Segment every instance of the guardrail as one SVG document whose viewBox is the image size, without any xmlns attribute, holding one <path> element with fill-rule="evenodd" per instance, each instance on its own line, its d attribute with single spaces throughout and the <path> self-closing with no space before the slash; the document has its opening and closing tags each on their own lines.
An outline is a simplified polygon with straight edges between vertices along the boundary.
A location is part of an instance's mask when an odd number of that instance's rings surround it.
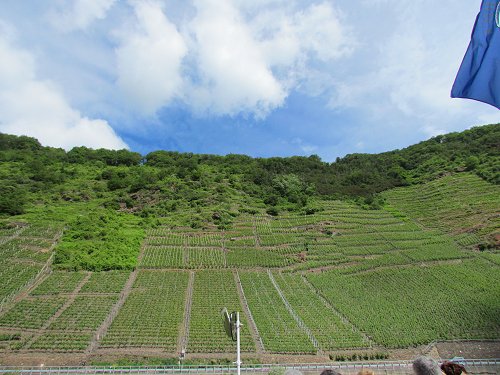
<svg viewBox="0 0 500 375">
<path fill-rule="evenodd" d="M 95 366 L 69 367 L 54 367 L 44 366 L 32 367 L 22 366 L 18 367 L 12 366 L 0 366 L 0 374 L 39 375 L 52 375 L 75 374 L 85 375 L 102 374 L 154 374 L 158 375 L 165 374 L 227 374 L 236 372 L 236 366 L 232 365 L 178 365 L 176 366 L 130 366 L 110 367 Z M 355 373 L 362 368 L 369 368 L 376 372 L 390 373 L 392 374 L 403 373 L 412 373 L 411 369 L 412 361 L 397 361 L 370 362 L 343 362 L 308 364 L 263 364 L 244 366 L 241 368 L 241 372 L 249 374 L 254 373 L 267 373 L 274 368 L 296 369 L 306 373 L 314 373 L 319 374 L 323 369 L 328 368 L 336 369 L 342 372 Z M 494 375 L 500 367 L 500 359 L 467 359 L 459 361 L 472 371 L 475 368 L 486 368 L 491 367 Z"/>
</svg>

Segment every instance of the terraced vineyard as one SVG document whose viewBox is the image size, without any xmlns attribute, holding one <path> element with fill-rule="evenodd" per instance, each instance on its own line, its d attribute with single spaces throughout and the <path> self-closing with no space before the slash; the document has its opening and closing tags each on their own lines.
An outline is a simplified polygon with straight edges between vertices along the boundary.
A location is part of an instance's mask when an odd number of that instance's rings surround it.
<svg viewBox="0 0 500 375">
<path fill-rule="evenodd" d="M 233 274 L 229 271 L 211 271 L 203 270 L 195 273 L 194 284 L 194 288 L 192 296 L 192 306 L 190 319 L 188 343 L 187 348 L 188 352 L 231 352 L 234 348 L 234 343 L 228 339 L 223 329 L 221 329 L 221 317 L 220 312 L 223 307 L 227 307 L 229 311 L 242 311 L 242 307 L 240 303 Z M 248 327 L 247 320 L 242 312 L 240 319 L 245 328 L 241 329 L 241 351 L 255 351 L 255 345 L 252 341 Z"/>
<path fill-rule="evenodd" d="M 234 351 L 234 343 L 223 333 L 220 309 L 239 310 L 243 322 L 242 350 L 246 352 L 300 354 L 331 353 L 344 350 L 381 350 L 419 345 L 446 339 L 500 339 L 500 263 L 498 251 L 480 252 L 474 246 L 498 232 L 499 192 L 497 187 L 468 174 L 442 178 L 422 186 L 397 189 L 383 193 L 389 205 L 381 210 L 365 210 L 352 203 L 340 201 L 318 202 L 319 211 L 312 215 L 285 214 L 275 217 L 261 214 L 237 216 L 229 229 L 159 226 L 148 230 L 136 271 L 82 272 L 54 271 L 35 279 L 51 255 L 51 247 L 57 236 L 57 230 L 31 227 L 3 230 L 0 239 L 2 255 L 7 265 L 2 268 L 2 297 L 12 300 L 0 313 L 0 333 L 16 337 L 0 348 L 4 352 L 52 351 L 86 353 L 153 353 L 174 356 L 184 349 L 189 353 L 226 353 Z"/>
<path fill-rule="evenodd" d="M 337 349 L 371 347 L 371 342 L 365 337 L 339 313 L 334 309 L 332 304 L 327 302 L 321 298 L 314 288 L 310 287 L 302 275 L 287 273 L 276 273 L 275 278 L 286 299 L 308 328 L 321 349 L 329 351 Z"/>
<path fill-rule="evenodd" d="M 48 270 L 48 266 L 50 262 L 52 254 L 53 246 L 61 234 L 60 228 L 47 226 L 36 226 L 15 226 L 9 229 L 0 229 L 0 256 L 2 259 L 3 265 L 0 269 L 0 311 L 20 290 L 29 285 L 39 276 Z"/>
<path fill-rule="evenodd" d="M 115 318 L 102 342 L 103 347 L 117 348 L 128 347 L 156 347 L 175 352 L 178 334 L 182 319 L 185 292 L 187 287 L 188 276 L 186 272 L 164 271 L 140 271 L 131 292 L 117 317 Z"/>
<path fill-rule="evenodd" d="M 298 325 L 277 292 L 267 274 L 263 272 L 248 271 L 240 273 L 240 277 L 251 312 L 261 334 L 264 348 L 273 352 L 310 353 L 315 352 L 315 348 L 305 330 Z"/>
<path fill-rule="evenodd" d="M 500 194 L 500 187 L 488 183 L 473 174 L 459 174 L 446 177 L 433 181 L 422 186 L 415 186 L 391 190 L 383 193 L 389 203 L 397 210 L 427 227 L 436 228 L 445 233 L 451 234 L 460 245 L 474 245 L 500 234 L 500 222 L 498 201 Z"/>
<path fill-rule="evenodd" d="M 90 344 L 95 332 L 104 320 L 119 297 L 120 292 L 129 272 L 109 272 L 95 273 L 54 271 L 43 280 L 22 300 L 4 313 L 0 318 L 0 330 L 4 329 L 8 332 L 15 332 L 21 338 L 10 343 L 10 348 L 30 350 L 67 352 L 84 351 Z"/>
<path fill-rule="evenodd" d="M 386 269 L 347 275 L 334 270 L 319 274 L 308 274 L 307 278 L 320 293 L 356 326 L 371 336 L 375 342 L 388 347 L 403 347 L 422 344 L 438 339 L 498 338 L 498 302 L 500 293 L 498 272 L 492 272 L 490 265 L 486 261 L 474 260 L 461 263 L 396 269 Z M 465 272 L 468 278 L 479 284 L 468 284 L 459 276 Z M 491 283 L 487 289 L 482 289 L 486 280 Z"/>
</svg>

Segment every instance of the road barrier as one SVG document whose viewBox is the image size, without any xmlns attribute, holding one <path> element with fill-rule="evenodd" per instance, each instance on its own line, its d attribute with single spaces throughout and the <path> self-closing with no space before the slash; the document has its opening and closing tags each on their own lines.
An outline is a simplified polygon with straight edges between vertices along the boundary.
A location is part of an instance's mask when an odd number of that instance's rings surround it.
<svg viewBox="0 0 500 375">
<path fill-rule="evenodd" d="M 177 366 L 140 366 L 101 367 L 93 366 L 71 367 L 51 367 L 47 366 L 27 367 L 0 366 L 0 374 L 37 375 L 62 375 L 66 374 L 85 375 L 111 374 L 116 375 L 120 374 L 129 375 L 152 374 L 158 375 L 167 374 L 225 374 L 236 373 L 236 366 L 232 365 L 179 365 Z M 331 368 L 339 371 L 345 375 L 350 374 L 355 374 L 361 369 L 371 369 L 377 374 L 412 374 L 412 361 L 382 361 L 380 362 L 343 362 L 308 364 L 262 364 L 245 366 L 241 366 L 241 372 L 248 374 L 268 374 L 273 368 L 292 369 L 300 370 L 303 374 L 318 374 L 326 368 Z M 465 359 L 460 361 L 469 370 L 469 374 L 479 373 L 484 374 L 497 374 L 500 369 L 500 359 Z"/>
</svg>

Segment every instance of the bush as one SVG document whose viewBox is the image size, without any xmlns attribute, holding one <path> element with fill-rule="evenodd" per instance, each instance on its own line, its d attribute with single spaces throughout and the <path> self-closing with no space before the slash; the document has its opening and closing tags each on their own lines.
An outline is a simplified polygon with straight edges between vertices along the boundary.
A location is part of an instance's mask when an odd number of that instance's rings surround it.
<svg viewBox="0 0 500 375">
<path fill-rule="evenodd" d="M 16 215 L 24 213 L 24 208 L 26 201 L 26 194 L 23 188 L 12 182 L 7 181 L 3 182 L 0 182 L 0 191 L 3 191 L 0 195 L 0 213 L 10 215 Z"/>
<path fill-rule="evenodd" d="M 268 207 L 270 208 L 266 209 L 266 213 L 272 216 L 278 216 L 279 214 L 279 210 L 275 207 Z"/>
<path fill-rule="evenodd" d="M 105 271 L 115 269 L 133 269 L 136 265 L 141 242 L 144 236 L 144 231 L 139 225 L 141 220 L 131 215 L 117 213 L 103 209 L 96 209 L 74 219 L 68 226 L 59 245 L 57 246 L 54 261 L 55 267 L 71 270 Z"/>
</svg>

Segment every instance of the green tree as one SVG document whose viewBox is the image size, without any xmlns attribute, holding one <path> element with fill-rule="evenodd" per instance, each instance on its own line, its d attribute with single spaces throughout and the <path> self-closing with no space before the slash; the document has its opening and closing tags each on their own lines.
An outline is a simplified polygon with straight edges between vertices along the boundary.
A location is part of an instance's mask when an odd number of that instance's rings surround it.
<svg viewBox="0 0 500 375">
<path fill-rule="evenodd" d="M 16 215 L 24 213 L 24 207 L 26 203 L 26 193 L 23 188 L 12 181 L 0 181 L 0 213 L 10 215 Z"/>
</svg>

